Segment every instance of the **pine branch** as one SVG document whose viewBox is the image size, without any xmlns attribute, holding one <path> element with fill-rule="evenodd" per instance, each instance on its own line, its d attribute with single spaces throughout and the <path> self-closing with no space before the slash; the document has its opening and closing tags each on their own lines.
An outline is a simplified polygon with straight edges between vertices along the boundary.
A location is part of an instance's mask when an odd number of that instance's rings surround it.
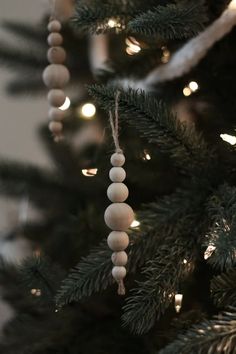
<svg viewBox="0 0 236 354">
<path fill-rule="evenodd" d="M 207 21 L 205 1 L 201 0 L 197 2 L 194 0 L 187 0 L 174 4 L 168 4 L 165 6 L 159 6 L 137 17 L 128 23 L 128 29 L 132 32 L 149 37 L 155 37 L 157 36 L 167 40 L 178 39 L 186 39 L 194 36 L 204 29 L 204 25 Z"/>
<path fill-rule="evenodd" d="M 173 296 L 178 290 L 180 283 L 188 273 L 189 269 L 184 262 L 184 258 L 188 260 L 188 262 L 192 262 L 193 250 L 193 244 L 184 242 L 179 239 L 174 243 L 172 238 L 159 248 L 153 260 L 148 262 L 143 273 L 145 280 L 138 282 L 138 287 L 131 291 L 131 296 L 128 298 L 124 307 L 124 313 L 122 317 L 124 325 L 128 325 L 134 334 L 142 334 L 148 332 L 173 301 Z"/>
<path fill-rule="evenodd" d="M 159 354 L 209 354 L 218 353 L 231 354 L 235 353 L 236 339 L 236 309 L 231 307 L 230 312 L 225 312 L 221 314 L 217 317 L 210 321 L 206 320 L 198 325 L 194 326 L 184 334 L 180 335 L 175 341 L 159 352 Z"/>
<path fill-rule="evenodd" d="M 201 177 L 207 176 L 210 179 L 210 172 L 215 162 L 214 153 L 207 146 L 200 135 L 196 132 L 194 128 L 185 126 L 178 121 L 168 109 L 164 103 L 156 100 L 153 96 L 140 90 L 136 91 L 132 89 L 125 90 L 117 89 L 120 91 L 119 106 L 119 111 L 120 117 L 127 121 L 131 126 L 136 128 L 139 132 L 141 137 L 146 138 L 149 142 L 157 145 L 159 150 L 164 153 L 168 153 L 172 157 L 174 162 L 181 171 L 194 173 L 195 175 L 200 173 Z M 89 92 L 101 106 L 103 108 L 108 111 L 114 109 L 114 104 L 117 88 L 99 85 L 93 85 L 88 88 Z"/>
<path fill-rule="evenodd" d="M 227 272 L 213 278 L 211 282 L 211 294 L 215 304 L 219 307 L 221 307 L 236 306 L 236 270 L 232 269 Z"/>
<path fill-rule="evenodd" d="M 232 268 L 236 263 L 236 192 L 236 188 L 226 184 L 221 186 L 214 196 L 210 200 L 207 207 L 209 216 L 212 221 L 213 219 L 213 225 L 209 231 L 206 237 L 205 246 L 212 246 L 214 251 L 213 252 L 208 259 L 208 263 L 214 268 L 222 270 Z"/>
<path fill-rule="evenodd" d="M 172 195 L 147 205 L 144 205 L 142 210 L 136 215 L 141 224 L 139 230 L 133 230 L 130 236 L 130 246 L 128 250 L 129 259 L 128 268 L 128 272 L 134 273 L 148 261 L 154 257 L 157 249 L 163 241 L 162 238 L 164 233 L 166 237 L 173 234 L 177 237 L 187 233 L 191 230 L 191 226 L 195 223 L 201 209 L 201 199 L 199 199 L 199 193 L 195 193 L 196 199 L 192 197 L 194 192 L 178 191 Z M 94 250 L 89 256 L 85 258 L 70 272 L 68 277 L 64 280 L 61 288 L 56 297 L 57 306 L 63 306 L 73 301 L 79 301 L 81 298 L 90 296 L 92 293 L 103 290 L 112 283 L 111 274 L 111 252 L 108 248 L 106 241 L 104 240 L 97 249 Z"/>
<path fill-rule="evenodd" d="M 40 290 L 40 296 L 48 301 L 52 301 L 59 284 L 59 279 L 61 279 L 64 274 L 59 267 L 52 264 L 47 258 L 37 257 L 32 257 L 25 260 L 19 269 L 20 275 L 22 282 L 29 290 L 33 289 Z"/>
</svg>

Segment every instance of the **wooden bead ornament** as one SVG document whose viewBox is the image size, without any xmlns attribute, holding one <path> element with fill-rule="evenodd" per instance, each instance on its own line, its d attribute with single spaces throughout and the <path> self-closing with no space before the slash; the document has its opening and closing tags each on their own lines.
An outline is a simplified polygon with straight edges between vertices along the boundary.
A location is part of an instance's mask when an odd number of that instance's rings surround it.
<svg viewBox="0 0 236 354">
<path fill-rule="evenodd" d="M 70 78 L 70 74 L 66 66 L 63 65 L 66 59 L 66 54 L 65 50 L 61 46 L 63 42 L 63 37 L 59 32 L 61 31 L 62 27 L 61 23 L 52 16 L 49 22 L 48 27 L 49 35 L 47 40 L 50 47 L 47 54 L 47 57 L 50 64 L 46 67 L 43 73 L 43 80 L 45 84 L 50 90 L 48 94 L 48 101 L 50 105 L 50 108 L 48 113 L 48 117 L 50 121 L 49 125 L 49 129 L 52 133 L 55 141 L 57 142 L 61 140 L 63 136 L 62 133 L 63 127 L 62 122 L 65 117 L 65 112 L 58 108 L 65 104 L 66 96 L 63 89 L 68 83 Z M 56 3 L 54 0 L 54 8 L 53 12 L 55 12 Z"/>
<path fill-rule="evenodd" d="M 108 187 L 107 195 L 112 204 L 108 206 L 105 212 L 104 217 L 106 225 L 113 231 L 109 234 L 107 241 L 109 247 L 113 252 L 111 258 L 113 264 L 112 275 L 118 284 L 118 295 L 125 295 L 124 279 L 127 272 L 125 267 L 128 261 L 128 257 L 125 251 L 129 244 L 129 238 L 126 232 L 130 226 L 134 219 L 134 213 L 132 209 L 128 204 L 124 203 L 128 197 L 129 193 L 127 186 L 123 182 L 126 176 L 126 172 L 122 167 L 125 162 L 125 157 L 119 145 L 118 132 L 118 106 L 119 92 L 116 97 L 115 121 L 114 122 L 112 113 L 110 111 L 110 122 L 112 130 L 112 133 L 116 149 L 116 152 L 111 157 L 111 161 L 112 167 L 109 174 L 110 179 L 113 183 Z"/>
</svg>

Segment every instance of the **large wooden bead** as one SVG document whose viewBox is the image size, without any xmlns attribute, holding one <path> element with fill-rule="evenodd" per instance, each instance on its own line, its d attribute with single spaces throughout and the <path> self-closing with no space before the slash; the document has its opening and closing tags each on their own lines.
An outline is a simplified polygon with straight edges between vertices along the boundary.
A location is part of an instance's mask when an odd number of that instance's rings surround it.
<svg viewBox="0 0 236 354">
<path fill-rule="evenodd" d="M 57 108 L 53 107 L 49 109 L 48 115 L 49 119 L 53 121 L 62 121 L 65 117 L 65 111 L 63 111 Z"/>
<path fill-rule="evenodd" d="M 123 183 L 113 183 L 108 187 L 107 194 L 107 195 L 110 200 L 111 201 L 115 203 L 121 203 L 125 201 L 128 197 L 129 193 L 127 186 Z"/>
<path fill-rule="evenodd" d="M 62 27 L 61 23 L 57 20 L 53 20 L 49 22 L 48 27 L 48 31 L 51 32 L 60 32 L 62 28 Z"/>
<path fill-rule="evenodd" d="M 120 167 L 124 165 L 125 161 L 125 156 L 121 153 L 114 153 L 111 157 L 111 164 L 116 167 Z"/>
<path fill-rule="evenodd" d="M 61 34 L 59 33 L 50 33 L 47 39 L 49 45 L 52 46 L 58 46 L 62 45 L 63 41 L 63 38 Z"/>
<path fill-rule="evenodd" d="M 48 96 L 48 100 L 51 106 L 56 107 L 61 107 L 64 103 L 66 99 L 66 95 L 65 94 L 62 90 L 57 89 L 53 89 L 49 91 Z"/>
<path fill-rule="evenodd" d="M 113 251 L 120 252 L 118 251 L 123 251 L 128 247 L 129 243 L 129 238 L 127 234 L 128 233 L 117 231 L 112 231 L 109 235 L 107 241 L 109 248 Z"/>
<path fill-rule="evenodd" d="M 115 182 L 119 183 L 124 181 L 126 177 L 126 174 L 125 170 L 121 167 L 115 167 L 111 168 L 111 169 L 109 173 L 110 180 L 113 182 Z"/>
<path fill-rule="evenodd" d="M 46 86 L 50 88 L 61 88 L 63 87 L 69 82 L 70 76 L 68 69 L 64 66 L 59 64 L 52 64 L 48 66 L 47 66 L 43 73 L 43 80 Z"/>
<path fill-rule="evenodd" d="M 116 266 L 114 267 L 113 267 L 112 271 L 112 275 L 114 279 L 118 282 L 122 280 L 126 277 L 127 272 L 125 267 L 121 266 Z"/>
<path fill-rule="evenodd" d="M 111 229 L 113 230 L 120 231 L 126 231 L 130 226 L 134 219 L 134 214 L 132 209 L 128 204 L 124 203 L 114 203 L 107 207 L 107 208 L 104 216 L 106 225 Z"/>
<path fill-rule="evenodd" d="M 49 123 L 49 129 L 52 133 L 56 135 L 60 135 L 62 133 L 62 129 L 63 129 L 62 123 L 53 121 Z"/>
<path fill-rule="evenodd" d="M 122 251 L 118 252 L 114 252 L 111 257 L 112 263 L 116 266 L 124 266 L 126 265 L 128 261 L 128 257 L 126 252 Z"/>
<path fill-rule="evenodd" d="M 63 64 L 65 62 L 66 58 L 66 52 L 63 47 L 57 46 L 50 48 L 49 49 L 47 53 L 47 58 L 50 63 L 55 64 Z"/>
</svg>

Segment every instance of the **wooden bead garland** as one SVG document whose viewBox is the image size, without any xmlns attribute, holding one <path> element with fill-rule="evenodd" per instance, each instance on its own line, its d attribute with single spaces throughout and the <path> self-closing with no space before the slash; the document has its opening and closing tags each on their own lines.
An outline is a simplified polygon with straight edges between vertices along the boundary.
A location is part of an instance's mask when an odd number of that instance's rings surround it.
<svg viewBox="0 0 236 354">
<path fill-rule="evenodd" d="M 45 84 L 50 90 L 48 94 L 48 101 L 51 106 L 49 110 L 48 115 L 50 121 L 49 125 L 49 129 L 52 133 L 55 141 L 57 142 L 62 139 L 62 133 L 63 127 L 62 122 L 65 117 L 65 112 L 58 108 L 62 106 L 66 99 L 66 95 L 62 89 L 68 84 L 70 78 L 70 74 L 66 66 L 63 65 L 66 59 L 66 54 L 65 50 L 61 46 L 63 42 L 63 38 L 60 33 L 62 26 L 58 20 L 51 18 L 48 25 L 48 30 L 50 33 L 47 40 L 50 47 L 47 54 L 47 57 L 50 64 L 45 69 L 43 73 L 43 80 Z"/>
<path fill-rule="evenodd" d="M 123 182 L 126 177 L 126 172 L 122 167 L 125 162 L 125 157 L 119 145 L 118 130 L 118 109 L 119 91 L 116 96 L 115 113 L 115 121 L 113 118 L 112 112 L 110 112 L 110 122 L 112 130 L 112 134 L 116 148 L 116 152 L 111 157 L 111 163 L 112 167 L 109 173 L 110 180 L 113 182 L 108 188 L 107 195 L 112 203 L 107 208 L 105 211 L 104 217 L 106 225 L 113 231 L 109 234 L 107 241 L 109 247 L 113 252 L 111 258 L 113 264 L 112 275 L 118 284 L 118 295 L 125 295 L 124 277 L 125 279 L 127 271 L 125 267 L 128 261 L 128 257 L 125 251 L 129 244 L 129 238 L 126 232 L 134 220 L 134 213 L 132 209 L 125 201 L 128 197 L 129 193 L 127 186 Z"/>
</svg>

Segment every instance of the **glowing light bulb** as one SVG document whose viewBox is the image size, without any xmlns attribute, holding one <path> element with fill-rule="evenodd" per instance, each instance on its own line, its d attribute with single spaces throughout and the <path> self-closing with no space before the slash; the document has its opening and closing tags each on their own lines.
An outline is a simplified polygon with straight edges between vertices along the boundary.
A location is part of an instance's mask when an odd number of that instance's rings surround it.
<svg viewBox="0 0 236 354">
<path fill-rule="evenodd" d="M 188 97 L 189 96 L 192 94 L 192 90 L 188 87 L 184 87 L 183 92 L 184 96 Z"/>
<path fill-rule="evenodd" d="M 192 92 L 196 92 L 199 88 L 199 86 L 197 82 L 193 81 L 191 81 L 188 86 L 189 86 L 189 87 Z"/>
<path fill-rule="evenodd" d="M 183 264 L 187 264 L 188 262 L 185 258 L 183 261 Z"/>
<path fill-rule="evenodd" d="M 204 254 L 204 259 L 206 260 L 211 257 L 214 252 L 216 248 L 215 246 L 211 245 L 209 245 L 206 250 Z"/>
<path fill-rule="evenodd" d="M 31 294 L 37 297 L 40 297 L 41 295 L 41 289 L 31 289 Z"/>
<path fill-rule="evenodd" d="M 127 45 L 126 52 L 129 55 L 133 55 L 139 53 L 141 50 L 140 43 L 133 37 L 127 37 L 125 41 Z"/>
<path fill-rule="evenodd" d="M 177 313 L 179 313 L 182 307 L 183 295 L 184 294 L 176 294 L 175 297 L 175 309 Z"/>
<path fill-rule="evenodd" d="M 236 11 L 236 0 L 232 0 L 229 5 L 228 7 L 232 9 L 235 9 Z"/>
<path fill-rule="evenodd" d="M 88 119 L 89 119 L 93 118 L 96 113 L 96 108 L 94 104 L 90 103 L 85 103 L 81 108 L 80 110 L 83 117 L 83 118 Z"/>
<path fill-rule="evenodd" d="M 70 101 L 69 97 L 66 97 L 65 101 L 62 106 L 59 107 L 59 109 L 63 111 L 67 110 L 70 106 L 71 105 L 71 101 Z"/>
<path fill-rule="evenodd" d="M 140 222 L 138 220 L 134 220 L 131 225 L 130 227 L 132 228 L 136 228 L 140 226 Z"/>
<path fill-rule="evenodd" d="M 169 62 L 170 58 L 170 54 L 171 54 L 167 47 L 165 47 L 165 46 L 161 48 L 163 52 L 162 54 L 162 58 L 161 59 L 162 63 L 164 63 L 164 64 Z"/>
<path fill-rule="evenodd" d="M 235 145 L 236 143 L 236 136 L 232 136 L 227 134 L 221 134 L 220 136 L 223 141 L 227 142 L 232 145 Z"/>
<path fill-rule="evenodd" d="M 109 19 L 108 24 L 109 27 L 111 28 L 115 28 L 117 24 L 117 22 L 113 19 Z"/>
<path fill-rule="evenodd" d="M 82 170 L 82 174 L 87 177 L 92 177 L 96 176 L 97 172 L 98 172 L 98 169 L 96 168 L 92 168 L 94 169 L 84 169 Z"/>
</svg>

